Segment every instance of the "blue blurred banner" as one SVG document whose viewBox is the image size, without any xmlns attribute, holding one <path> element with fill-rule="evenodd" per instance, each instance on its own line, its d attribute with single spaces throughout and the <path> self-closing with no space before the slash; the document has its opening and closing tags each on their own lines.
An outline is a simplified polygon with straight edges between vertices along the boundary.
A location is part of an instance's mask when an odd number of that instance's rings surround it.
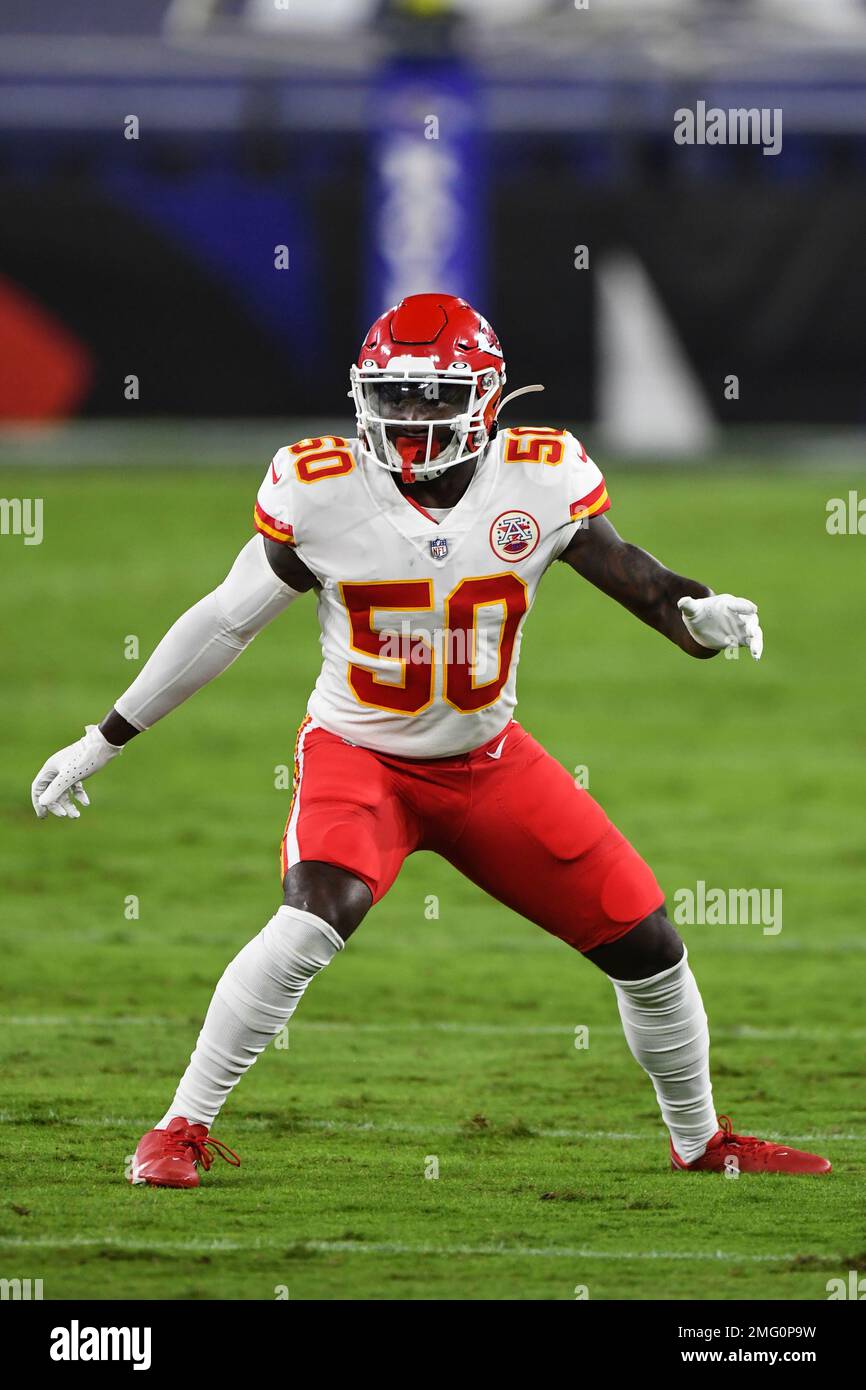
<svg viewBox="0 0 866 1390">
<path fill-rule="evenodd" d="M 371 172 L 366 212 L 364 291 L 365 320 L 358 331 L 406 294 L 431 291 L 457 294 L 483 307 L 485 296 L 483 244 L 485 208 L 483 141 L 478 92 L 472 74 L 450 60 L 446 63 L 398 63 L 384 66 L 372 98 Z"/>
</svg>

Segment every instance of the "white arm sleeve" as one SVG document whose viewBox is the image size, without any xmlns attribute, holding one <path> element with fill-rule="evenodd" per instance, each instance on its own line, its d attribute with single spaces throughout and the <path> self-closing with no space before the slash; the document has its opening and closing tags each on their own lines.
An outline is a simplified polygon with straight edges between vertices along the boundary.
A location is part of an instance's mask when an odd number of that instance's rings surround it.
<svg viewBox="0 0 866 1390">
<path fill-rule="evenodd" d="M 115 704 L 116 711 L 137 730 L 146 730 L 227 668 L 269 622 L 287 607 L 299 594 L 278 578 L 268 562 L 262 535 L 257 535 L 242 549 L 224 582 L 181 616 L 167 632 L 136 679 Z"/>
</svg>

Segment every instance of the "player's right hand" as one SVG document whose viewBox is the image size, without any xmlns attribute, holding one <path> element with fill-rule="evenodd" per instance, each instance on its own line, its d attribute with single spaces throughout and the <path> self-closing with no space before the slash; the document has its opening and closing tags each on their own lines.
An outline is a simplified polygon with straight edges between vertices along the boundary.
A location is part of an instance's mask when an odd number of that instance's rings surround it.
<svg viewBox="0 0 866 1390">
<path fill-rule="evenodd" d="M 84 737 L 53 754 L 42 767 L 32 783 L 31 792 L 33 806 L 37 816 L 42 819 L 49 813 L 58 817 L 79 818 L 80 812 L 73 800 L 73 796 L 84 808 L 90 803 L 82 783 L 112 760 L 123 749 L 108 743 L 96 725 L 87 725 Z"/>
<path fill-rule="evenodd" d="M 760 660 L 763 650 L 763 633 L 759 622 L 757 606 L 750 600 L 725 593 L 702 598 L 684 597 L 677 602 L 684 624 L 695 641 L 701 645 L 713 649 L 747 647 L 754 660 Z"/>
</svg>

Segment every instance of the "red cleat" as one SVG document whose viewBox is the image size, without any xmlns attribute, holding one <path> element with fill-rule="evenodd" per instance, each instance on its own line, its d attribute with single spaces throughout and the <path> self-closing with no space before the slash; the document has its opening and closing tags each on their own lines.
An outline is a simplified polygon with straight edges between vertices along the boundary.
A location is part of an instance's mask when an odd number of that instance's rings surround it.
<svg viewBox="0 0 866 1390">
<path fill-rule="evenodd" d="M 817 1174 L 831 1172 L 830 1161 L 817 1155 L 797 1150 L 787 1145 L 733 1133 L 730 1117 L 719 1115 L 721 1128 L 708 1143 L 705 1153 L 692 1163 L 685 1163 L 676 1152 L 671 1141 L 671 1166 L 676 1171 L 700 1171 L 723 1172 L 727 1166 L 735 1171 L 757 1173 Z"/>
<path fill-rule="evenodd" d="M 240 1158 L 224 1144 L 209 1137 L 207 1127 L 199 1123 L 191 1124 L 183 1117 L 174 1117 L 165 1129 L 154 1129 L 146 1133 L 139 1142 L 134 1154 L 129 1181 L 134 1185 L 145 1184 L 160 1187 L 182 1188 L 197 1187 L 200 1183 L 198 1164 L 206 1171 L 212 1166 L 213 1159 L 209 1147 L 234 1166 L 240 1166 Z"/>
</svg>

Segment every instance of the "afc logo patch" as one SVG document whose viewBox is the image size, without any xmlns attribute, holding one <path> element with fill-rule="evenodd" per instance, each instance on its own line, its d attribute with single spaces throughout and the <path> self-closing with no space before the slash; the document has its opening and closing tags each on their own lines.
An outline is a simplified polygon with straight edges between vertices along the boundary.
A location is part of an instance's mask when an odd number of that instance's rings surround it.
<svg viewBox="0 0 866 1390">
<path fill-rule="evenodd" d="M 540 529 L 536 520 L 528 513 L 516 510 L 509 510 L 499 515 L 492 524 L 490 530 L 490 546 L 499 559 L 513 562 L 527 558 L 535 549 L 540 539 Z"/>
</svg>

